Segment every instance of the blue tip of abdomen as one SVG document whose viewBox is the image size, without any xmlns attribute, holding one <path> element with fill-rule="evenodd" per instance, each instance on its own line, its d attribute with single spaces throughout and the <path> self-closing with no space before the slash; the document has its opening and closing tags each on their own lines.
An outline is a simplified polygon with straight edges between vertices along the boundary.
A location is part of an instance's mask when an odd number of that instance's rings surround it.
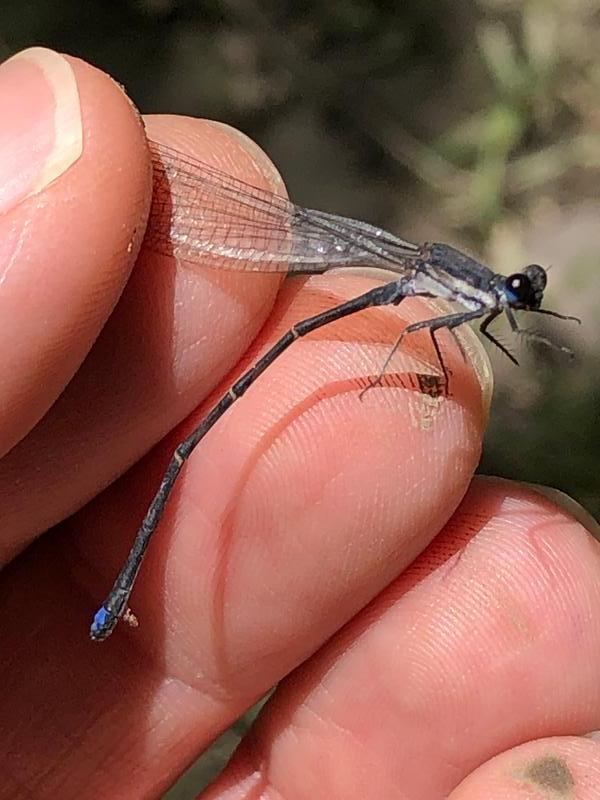
<svg viewBox="0 0 600 800">
<path fill-rule="evenodd" d="M 102 634 L 106 632 L 109 627 L 107 623 L 111 616 L 109 611 L 103 606 L 95 614 L 90 630 L 90 634 L 93 639 L 102 638 Z"/>
</svg>

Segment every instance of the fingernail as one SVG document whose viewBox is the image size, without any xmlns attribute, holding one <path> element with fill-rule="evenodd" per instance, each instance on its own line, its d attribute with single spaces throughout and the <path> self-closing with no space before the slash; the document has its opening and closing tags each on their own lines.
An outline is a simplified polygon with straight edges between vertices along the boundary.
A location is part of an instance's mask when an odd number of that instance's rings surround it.
<svg viewBox="0 0 600 800">
<path fill-rule="evenodd" d="M 0 117 L 2 121 L 0 128 L 0 213 L 6 212 L 28 197 L 41 191 L 70 167 L 82 155 L 83 135 L 80 103 L 76 80 L 69 62 L 62 56 L 48 49 L 36 47 L 21 52 L 0 65 Z"/>
<path fill-rule="evenodd" d="M 563 492 L 557 489 L 543 485 L 531 483 L 525 483 L 525 485 L 542 495 L 561 508 L 573 517 L 597 539 L 600 540 L 600 525 L 592 515 L 575 500 Z"/>
</svg>

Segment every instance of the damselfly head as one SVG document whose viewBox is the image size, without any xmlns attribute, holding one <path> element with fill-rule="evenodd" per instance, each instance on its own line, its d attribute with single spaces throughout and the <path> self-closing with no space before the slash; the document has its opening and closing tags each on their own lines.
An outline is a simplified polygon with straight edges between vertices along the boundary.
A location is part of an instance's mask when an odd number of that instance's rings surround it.
<svg viewBox="0 0 600 800">
<path fill-rule="evenodd" d="M 506 278 L 504 289 L 506 297 L 511 307 L 518 309 L 525 309 L 536 310 L 540 308 L 547 279 L 546 271 L 539 265 L 535 264 L 531 264 L 524 269 L 522 273 L 516 273 Z"/>
</svg>

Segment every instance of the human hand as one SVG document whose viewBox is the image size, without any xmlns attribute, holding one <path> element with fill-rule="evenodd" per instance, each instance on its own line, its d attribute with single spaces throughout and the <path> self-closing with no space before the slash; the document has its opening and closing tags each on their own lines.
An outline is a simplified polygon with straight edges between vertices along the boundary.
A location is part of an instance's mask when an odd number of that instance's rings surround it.
<svg viewBox="0 0 600 800">
<path fill-rule="evenodd" d="M 428 313 L 420 301 L 360 314 L 293 346 L 230 411 L 193 455 L 149 553 L 131 603 L 141 622 L 134 632 L 122 625 L 106 644 L 88 640 L 89 617 L 107 592 L 173 448 L 241 369 L 294 321 L 369 287 L 370 278 L 329 274 L 280 286 L 277 276 L 201 270 L 144 252 L 135 260 L 150 201 L 151 175 L 145 136 L 135 111 L 112 80 L 82 62 L 38 51 L 0 71 L 0 104 L 11 97 L 3 135 L 0 254 L 3 365 L 0 482 L 3 500 L 2 572 L 2 685 L 0 797 L 156 798 L 209 742 L 277 681 L 283 681 L 232 763 L 205 797 L 361 798 L 435 798 L 453 793 L 452 798 L 530 797 L 533 791 L 592 798 L 599 782 L 598 744 L 580 735 L 600 726 L 600 598 L 597 545 L 569 514 L 535 491 L 502 481 L 475 479 L 461 503 L 476 466 L 486 419 L 489 376 L 465 363 L 447 339 L 453 396 L 437 402 L 402 389 L 372 389 L 359 403 L 356 392 L 330 389 L 381 362 L 407 316 Z M 149 134 L 267 188 L 281 189 L 274 169 L 256 147 L 227 126 L 166 116 L 146 119 Z M 69 140 L 50 184 L 11 181 L 22 141 L 29 154 L 58 119 Z M 418 339 L 397 356 L 399 370 L 423 356 Z M 54 109 L 48 86 L 60 92 Z"/>
</svg>

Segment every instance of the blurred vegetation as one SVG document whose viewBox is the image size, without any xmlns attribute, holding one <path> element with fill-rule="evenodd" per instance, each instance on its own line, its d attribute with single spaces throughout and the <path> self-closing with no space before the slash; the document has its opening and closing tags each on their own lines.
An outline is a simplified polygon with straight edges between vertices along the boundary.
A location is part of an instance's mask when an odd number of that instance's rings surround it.
<svg viewBox="0 0 600 800">
<path fill-rule="evenodd" d="M 574 365 L 545 352 L 523 353 L 519 371 L 493 354 L 497 387 L 481 471 L 556 486 L 579 500 L 597 517 L 600 513 L 597 476 L 600 459 L 599 270 L 600 194 L 600 0 L 412 0 L 402 3 L 349 0 L 333 3 L 244 0 L 197 2 L 190 0 L 74 0 L 29 2 L 4 0 L 0 13 L 0 57 L 37 42 L 74 53 L 108 71 L 124 84 L 142 110 L 215 117 L 241 128 L 263 146 L 278 165 L 296 202 L 367 219 L 416 240 L 450 241 L 507 274 L 530 262 L 552 264 L 547 305 L 583 318 L 582 328 L 553 324 L 553 335 L 577 353 Z"/>
</svg>

